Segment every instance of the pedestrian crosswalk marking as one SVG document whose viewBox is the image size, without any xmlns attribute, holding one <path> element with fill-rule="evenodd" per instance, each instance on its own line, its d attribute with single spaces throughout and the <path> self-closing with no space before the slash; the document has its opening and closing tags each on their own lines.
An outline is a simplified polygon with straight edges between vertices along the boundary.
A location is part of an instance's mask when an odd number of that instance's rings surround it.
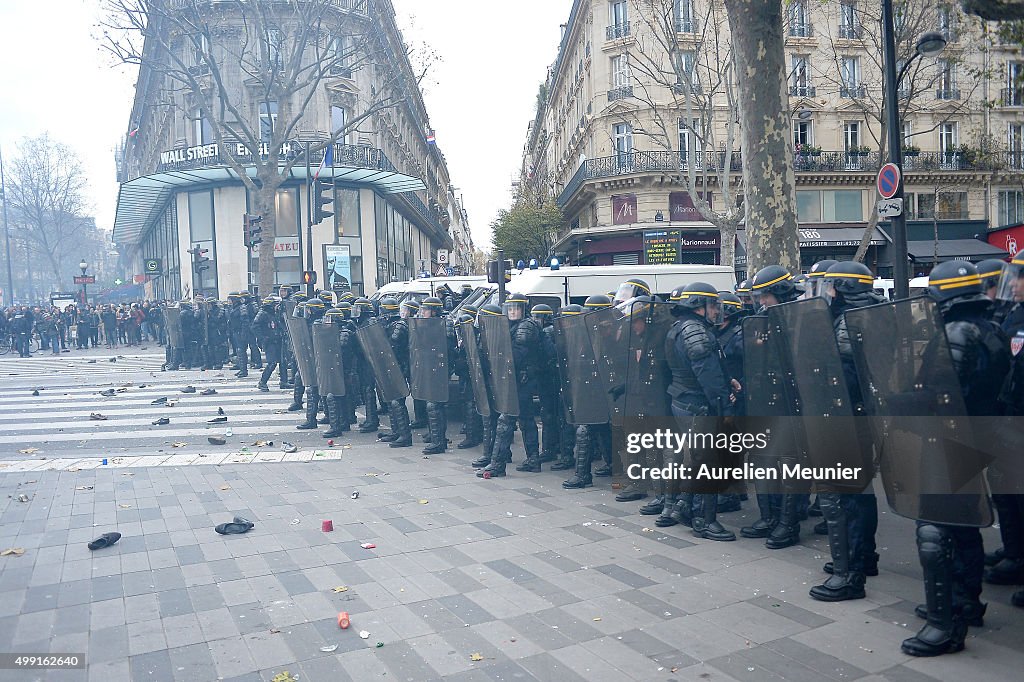
<svg viewBox="0 0 1024 682">
<path fill-rule="evenodd" d="M 121 469 L 147 467 L 199 466 L 243 464 L 264 464 L 338 460 L 343 458 L 344 449 L 325 449 L 321 450 L 304 450 L 293 453 L 269 450 L 263 450 L 253 453 L 234 452 L 226 454 L 210 454 L 151 456 L 129 456 L 107 457 L 108 465 L 103 465 L 100 457 L 78 458 L 59 458 L 43 460 L 0 460 L 0 474 L 46 471 L 66 471 L 107 468 L 114 469 Z"/>
</svg>

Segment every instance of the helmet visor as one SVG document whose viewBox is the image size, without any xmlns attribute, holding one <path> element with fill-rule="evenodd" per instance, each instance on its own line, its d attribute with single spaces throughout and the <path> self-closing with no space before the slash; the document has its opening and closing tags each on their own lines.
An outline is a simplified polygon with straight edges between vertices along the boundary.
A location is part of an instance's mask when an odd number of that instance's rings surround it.
<svg viewBox="0 0 1024 682">
<path fill-rule="evenodd" d="M 643 287 L 631 282 L 624 282 L 617 289 L 613 297 L 613 303 L 617 304 L 628 301 L 638 296 L 650 295 L 650 292 L 643 289 Z"/>
<path fill-rule="evenodd" d="M 510 321 L 522 321 L 525 317 L 525 312 L 526 304 L 521 301 L 506 301 L 502 307 L 503 312 Z"/>
<path fill-rule="evenodd" d="M 996 290 L 996 299 L 1005 301 L 1016 302 L 1020 302 L 1024 301 L 1024 262 L 1017 259 L 1005 265 Z"/>
</svg>

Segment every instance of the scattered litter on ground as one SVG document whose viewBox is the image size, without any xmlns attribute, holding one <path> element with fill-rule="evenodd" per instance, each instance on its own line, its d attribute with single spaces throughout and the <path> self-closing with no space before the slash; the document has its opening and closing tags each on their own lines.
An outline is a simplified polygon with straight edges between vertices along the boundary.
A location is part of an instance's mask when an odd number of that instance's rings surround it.
<svg viewBox="0 0 1024 682">
<path fill-rule="evenodd" d="M 119 508 L 124 509 L 131 509 L 133 505 L 129 504 L 121 504 L 120 503 Z"/>
<path fill-rule="evenodd" d="M 382 642 L 377 642 L 376 644 L 376 648 L 382 648 L 384 645 L 384 643 Z"/>
<path fill-rule="evenodd" d="M 333 532 L 334 529 L 332 520 L 322 520 L 322 532 Z"/>
<path fill-rule="evenodd" d="M 179 442 L 181 441 L 172 443 L 172 447 L 177 448 L 186 447 L 188 443 L 184 442 Z"/>
<path fill-rule="evenodd" d="M 365 640 L 369 638 L 370 634 L 368 631 L 364 630 L 359 632 L 360 639 L 361 638 Z"/>
<path fill-rule="evenodd" d="M 283 442 L 282 449 L 284 453 L 289 454 L 297 452 L 298 448 L 293 444 L 287 442 Z"/>
<path fill-rule="evenodd" d="M 338 645 L 336 644 L 334 645 L 324 646 L 320 647 L 319 651 L 326 653 L 331 653 L 338 649 Z"/>
<path fill-rule="evenodd" d="M 254 447 L 265 447 L 270 446 L 274 443 L 272 441 L 257 440 L 251 444 Z"/>
<path fill-rule="evenodd" d="M 592 620 L 595 622 L 600 622 L 602 621 L 602 617 L 594 617 Z"/>
<path fill-rule="evenodd" d="M 477 652 L 470 654 L 470 660 L 474 662 L 482 661 L 483 657 L 481 653 L 475 653 Z"/>
<path fill-rule="evenodd" d="M 213 445 L 226 445 L 226 439 L 222 437 L 215 436 L 208 437 L 208 442 Z"/>
<path fill-rule="evenodd" d="M 337 620 L 338 626 L 342 629 L 348 629 L 350 625 L 350 617 L 347 611 L 343 611 L 338 614 Z"/>
<path fill-rule="evenodd" d="M 347 591 L 350 589 L 346 586 L 337 586 L 331 589 L 335 593 L 342 593 Z"/>
<path fill-rule="evenodd" d="M 78 486 L 77 485 L 76 490 L 82 491 L 93 490 L 95 486 L 88 485 L 90 486 L 82 485 L 82 486 Z"/>
<path fill-rule="evenodd" d="M 424 505 L 429 503 L 429 500 L 425 499 L 421 499 L 417 502 L 419 502 L 419 504 Z"/>
<path fill-rule="evenodd" d="M 33 454 L 39 451 L 39 448 L 30 447 L 28 448 L 21 449 L 20 448 L 19 453 L 24 454 Z"/>
<path fill-rule="evenodd" d="M 218 488 L 222 491 L 226 491 L 231 490 L 231 486 L 226 484 L 219 487 L 221 488 Z"/>
<path fill-rule="evenodd" d="M 19 494 L 16 498 L 18 502 L 27 502 L 29 501 L 29 497 L 25 494 Z"/>
<path fill-rule="evenodd" d="M 354 500 L 359 498 L 359 492 L 357 491 L 353 491 L 355 492 L 352 492 L 350 497 Z"/>
<path fill-rule="evenodd" d="M 152 422 L 152 425 L 158 426 L 161 425 L 166 425 L 170 423 L 170 419 L 166 417 L 162 417 Z"/>
<path fill-rule="evenodd" d="M 90 413 L 90 420 L 94 420 L 98 421 L 107 420 L 108 418 L 104 415 L 100 413 Z"/>
<path fill-rule="evenodd" d="M 0 557 L 5 556 L 22 556 L 25 552 L 25 548 L 8 548 L 0 551 Z"/>
<path fill-rule="evenodd" d="M 289 671 L 283 671 L 272 678 L 271 682 L 297 682 L 298 678 L 292 676 Z"/>
<path fill-rule="evenodd" d="M 296 519 L 298 518 L 294 519 L 290 522 L 290 525 L 297 525 L 300 523 L 300 519 Z"/>
<path fill-rule="evenodd" d="M 363 543 L 359 546 L 364 549 L 373 549 L 377 546 L 373 543 Z"/>
</svg>

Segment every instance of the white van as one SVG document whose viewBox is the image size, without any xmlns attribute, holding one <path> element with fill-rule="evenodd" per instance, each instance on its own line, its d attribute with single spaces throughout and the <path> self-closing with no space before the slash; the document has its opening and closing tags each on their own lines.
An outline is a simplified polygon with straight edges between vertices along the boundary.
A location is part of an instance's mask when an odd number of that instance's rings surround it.
<svg viewBox="0 0 1024 682">
<path fill-rule="evenodd" d="M 894 299 L 894 280 L 880 278 L 874 280 L 873 288 L 875 292 L 884 295 L 886 299 L 890 301 Z M 927 293 L 928 281 L 928 276 L 912 278 L 909 283 L 909 295 L 912 297 Z"/>
<path fill-rule="evenodd" d="M 513 272 L 511 280 L 505 287 L 508 293 L 521 293 L 528 297 L 530 307 L 540 303 L 547 304 L 557 311 L 561 307 L 570 303 L 582 305 L 589 296 L 614 292 L 623 282 L 632 277 L 642 279 L 650 285 L 653 293 L 667 301 L 671 291 L 678 287 L 698 281 L 706 282 L 719 291 L 733 291 L 736 282 L 733 270 L 727 266 L 685 264 L 678 265 L 578 266 L 564 266 L 556 270 L 545 268 Z M 496 302 L 497 285 L 487 284 L 492 292 L 492 302 Z"/>
<path fill-rule="evenodd" d="M 391 282 L 380 287 L 370 298 L 375 300 L 388 296 L 395 297 L 400 303 L 407 298 L 414 297 L 418 300 L 431 296 L 436 296 L 445 284 L 454 293 L 459 293 L 463 285 L 467 284 L 474 288 L 487 285 L 486 276 L 478 275 L 470 276 L 434 277 L 416 279 L 407 281 Z"/>
</svg>

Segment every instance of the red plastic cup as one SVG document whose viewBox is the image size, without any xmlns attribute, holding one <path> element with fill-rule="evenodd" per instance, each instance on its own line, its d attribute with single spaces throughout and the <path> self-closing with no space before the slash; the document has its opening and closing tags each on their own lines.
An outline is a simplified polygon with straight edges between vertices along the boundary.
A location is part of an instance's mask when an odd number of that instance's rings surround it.
<svg viewBox="0 0 1024 682">
<path fill-rule="evenodd" d="M 491 472 L 485 471 L 483 474 L 483 478 L 486 479 L 490 479 L 491 477 Z"/>
<path fill-rule="evenodd" d="M 332 532 L 334 529 L 332 520 L 322 520 L 322 532 Z"/>
<path fill-rule="evenodd" d="M 347 629 L 350 625 L 350 618 L 347 612 L 344 611 L 339 613 L 337 621 L 340 628 L 343 629 Z"/>
</svg>

